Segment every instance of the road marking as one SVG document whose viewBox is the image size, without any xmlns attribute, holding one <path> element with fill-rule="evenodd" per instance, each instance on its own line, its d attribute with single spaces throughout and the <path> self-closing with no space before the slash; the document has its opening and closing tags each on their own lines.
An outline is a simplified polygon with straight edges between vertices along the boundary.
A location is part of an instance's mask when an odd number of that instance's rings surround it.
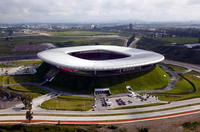
<svg viewBox="0 0 200 132">
<path fill-rule="evenodd" d="M 154 120 L 170 118 L 184 116 L 194 114 L 200 113 L 200 110 L 196 110 L 192 111 L 184 112 L 174 114 L 158 116 L 152 117 L 142 118 L 126 120 L 107 121 L 70 121 L 48 120 L 44 121 L 46 120 L 32 120 L 31 123 L 40 123 L 57 124 L 59 122 L 61 124 L 113 124 L 128 123 L 139 122 L 143 121 Z M 4 121 L 0 121 L 0 124 L 11 124 L 24 123 L 28 123 L 28 121 L 26 120 L 8 120 Z"/>
</svg>

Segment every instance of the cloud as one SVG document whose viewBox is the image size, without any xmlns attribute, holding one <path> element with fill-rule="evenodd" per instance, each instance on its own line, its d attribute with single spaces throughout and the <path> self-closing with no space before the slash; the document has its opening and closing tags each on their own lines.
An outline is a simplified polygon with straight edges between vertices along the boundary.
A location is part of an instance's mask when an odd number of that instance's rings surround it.
<svg viewBox="0 0 200 132">
<path fill-rule="evenodd" d="M 78 0 L 0 0 L 0 23 L 32 22 L 113 22 L 125 20 L 132 20 L 155 21 L 179 21 L 200 20 L 200 16 L 198 13 L 200 10 L 200 0 L 138 0 Z"/>
</svg>

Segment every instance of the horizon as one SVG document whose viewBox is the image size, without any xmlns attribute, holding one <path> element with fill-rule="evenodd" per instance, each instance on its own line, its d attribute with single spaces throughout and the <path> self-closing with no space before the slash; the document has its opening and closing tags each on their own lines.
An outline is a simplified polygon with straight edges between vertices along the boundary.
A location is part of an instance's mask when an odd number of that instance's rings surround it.
<svg viewBox="0 0 200 132">
<path fill-rule="evenodd" d="M 44 1 L 32 0 L 27 1 L 25 0 L 8 0 L 6 1 L 0 0 L 0 15 L 1 19 L 0 23 L 5 24 L 7 23 L 11 24 L 24 23 L 80 23 L 84 24 L 93 23 L 191 23 L 200 23 L 200 16 L 198 13 L 200 10 L 200 2 L 197 0 L 181 0 L 183 1 L 175 0 L 174 1 L 166 0 L 161 1 L 159 0 L 143 0 L 139 1 L 133 0 L 114 0 L 116 1 L 100 0 L 95 1 L 89 0 L 84 0 L 80 1 L 76 0 L 62 0 L 58 1 L 54 0 L 42 0 Z"/>
</svg>

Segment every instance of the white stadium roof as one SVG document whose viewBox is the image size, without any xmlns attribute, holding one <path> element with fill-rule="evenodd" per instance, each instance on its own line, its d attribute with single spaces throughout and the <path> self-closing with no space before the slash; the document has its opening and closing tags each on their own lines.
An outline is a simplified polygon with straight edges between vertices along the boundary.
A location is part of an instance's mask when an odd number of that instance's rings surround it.
<svg viewBox="0 0 200 132">
<path fill-rule="evenodd" d="M 45 62 L 58 67 L 65 68 L 81 70 L 90 71 L 96 71 L 113 70 L 143 66 L 153 64 L 160 62 L 164 60 L 164 56 L 160 54 L 150 51 L 143 50 L 139 49 L 125 47 L 106 45 L 94 45 L 92 46 L 83 46 L 69 47 L 52 49 L 44 51 L 38 53 L 38 57 Z M 85 51 L 89 51 L 91 50 L 103 50 L 128 55 L 128 57 L 121 58 L 117 59 L 101 60 L 92 60 L 82 59 L 71 55 L 68 53 Z"/>
</svg>

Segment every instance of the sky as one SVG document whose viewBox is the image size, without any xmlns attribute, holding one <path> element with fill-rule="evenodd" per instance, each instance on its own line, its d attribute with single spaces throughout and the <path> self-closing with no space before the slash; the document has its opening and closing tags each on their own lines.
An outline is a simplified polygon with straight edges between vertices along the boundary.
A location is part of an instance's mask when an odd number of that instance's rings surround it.
<svg viewBox="0 0 200 132">
<path fill-rule="evenodd" d="M 81 23 L 104 22 L 136 21 L 155 22 L 171 22 L 200 21 L 200 0 L 0 0 L 0 23 L 33 23 L 37 22 L 42 23 Z"/>
</svg>

